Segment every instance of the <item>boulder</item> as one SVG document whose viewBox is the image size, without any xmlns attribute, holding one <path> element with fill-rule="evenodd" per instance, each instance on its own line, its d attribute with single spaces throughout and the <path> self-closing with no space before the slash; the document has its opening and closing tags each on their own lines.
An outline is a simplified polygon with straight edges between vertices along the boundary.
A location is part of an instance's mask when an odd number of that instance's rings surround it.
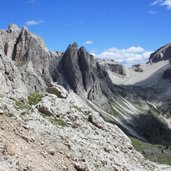
<svg viewBox="0 0 171 171">
<path fill-rule="evenodd" d="M 39 106 L 41 107 L 38 107 L 39 112 L 43 113 L 44 114 L 49 116 L 53 116 L 54 114 L 49 107 L 43 106 Z"/>
<path fill-rule="evenodd" d="M 57 97 L 66 99 L 68 97 L 68 93 L 67 90 L 64 90 L 66 89 L 61 86 L 56 84 L 51 84 L 47 89 L 47 91 L 48 93 L 56 95 Z"/>
<path fill-rule="evenodd" d="M 0 115 L 3 115 L 4 113 L 4 112 L 1 108 L 0 110 Z"/>
</svg>

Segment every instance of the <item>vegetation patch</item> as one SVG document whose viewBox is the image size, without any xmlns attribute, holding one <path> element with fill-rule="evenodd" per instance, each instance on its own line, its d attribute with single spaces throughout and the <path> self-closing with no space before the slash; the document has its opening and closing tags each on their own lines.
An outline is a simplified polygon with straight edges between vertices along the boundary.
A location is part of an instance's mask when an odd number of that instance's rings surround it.
<svg viewBox="0 0 171 171">
<path fill-rule="evenodd" d="M 26 102 L 22 100 L 18 99 L 14 99 L 15 101 L 16 108 L 22 110 L 26 109 L 30 109 L 30 105 Z"/>
<path fill-rule="evenodd" d="M 61 126 L 62 127 L 66 126 L 66 123 L 63 119 L 59 118 L 52 118 L 54 119 L 49 119 L 51 123 L 57 126 Z"/>
<path fill-rule="evenodd" d="M 25 116 L 25 115 L 29 114 L 29 109 L 30 111 L 31 107 L 27 102 L 20 99 L 14 99 L 15 101 L 15 105 L 17 110 L 22 110 L 21 114 L 20 112 L 21 117 Z"/>
<path fill-rule="evenodd" d="M 35 105 L 40 102 L 43 97 L 44 96 L 40 93 L 36 92 L 33 93 L 28 96 L 28 97 L 27 101 L 19 99 L 12 99 L 15 101 L 15 105 L 17 110 L 21 110 L 21 116 L 25 116 L 25 115 L 29 114 L 29 110 L 30 110 L 32 105 Z"/>
<path fill-rule="evenodd" d="M 40 111 L 41 114 L 43 118 L 47 120 L 52 123 L 52 124 L 56 126 L 64 127 L 68 124 L 63 120 L 65 119 L 59 118 L 57 118 L 54 116 L 49 115 L 49 113 L 43 112 Z"/>
<path fill-rule="evenodd" d="M 39 103 L 42 99 L 43 98 L 43 94 L 42 94 L 38 92 L 35 92 L 31 94 L 28 96 L 28 104 L 31 105 L 35 105 Z"/>
<path fill-rule="evenodd" d="M 140 152 L 144 157 L 152 161 L 157 162 L 163 164 L 171 165 L 171 145 L 169 146 L 170 145 L 165 145 L 153 144 L 142 141 L 132 137 L 130 137 L 130 138 L 132 142 L 132 144 L 136 150 Z"/>
</svg>

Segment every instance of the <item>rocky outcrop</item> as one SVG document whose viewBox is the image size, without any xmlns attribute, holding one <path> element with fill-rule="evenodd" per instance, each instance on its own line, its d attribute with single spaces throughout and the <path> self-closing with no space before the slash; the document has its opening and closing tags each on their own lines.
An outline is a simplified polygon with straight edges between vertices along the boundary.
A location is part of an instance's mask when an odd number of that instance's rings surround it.
<svg viewBox="0 0 171 171">
<path fill-rule="evenodd" d="M 67 98 L 68 96 L 68 92 L 61 86 L 56 84 L 52 84 L 47 88 L 47 92 L 51 94 L 55 94 L 57 97 L 62 98 Z"/>
<path fill-rule="evenodd" d="M 76 43 L 70 45 L 66 51 L 63 57 L 62 58 L 61 63 L 64 76 L 66 78 L 67 82 L 72 90 L 77 93 L 81 93 L 83 90 L 83 82 L 82 75 L 80 70 L 79 61 L 78 51 L 78 47 Z"/>
<path fill-rule="evenodd" d="M 108 64 L 108 66 L 112 72 L 122 75 L 125 75 L 125 73 L 123 65 L 119 64 Z"/>
<path fill-rule="evenodd" d="M 25 85 L 24 81 L 23 81 L 21 72 L 20 71 L 16 65 L 6 56 L 4 55 L 0 52 L 0 70 L 1 68 L 0 76 L 0 86 L 1 84 L 0 93 L 0 97 L 5 97 L 3 96 L 10 97 L 23 97 L 28 93 L 27 89 L 27 85 Z"/>
<path fill-rule="evenodd" d="M 113 60 L 102 60 L 98 59 L 98 62 L 106 69 L 104 70 L 108 70 L 112 72 L 113 73 L 114 73 L 125 76 L 126 74 L 124 66 L 118 63 Z"/>
<path fill-rule="evenodd" d="M 93 57 L 93 56 L 88 53 L 85 49 L 84 47 L 81 47 L 78 52 L 79 58 L 79 64 L 82 75 L 84 89 L 87 91 L 89 90 L 92 85 L 93 85 L 96 80 L 95 76 L 93 72 L 93 67 L 95 67 L 96 63 L 96 62 Z"/>
<path fill-rule="evenodd" d="M 51 81 L 51 77 L 49 71 L 49 64 L 50 54 L 41 38 L 29 32 L 27 28 L 25 27 L 24 27 L 20 30 L 15 24 L 9 26 L 7 30 L 4 30 L 0 31 L 0 50 L 2 55 L 7 56 L 9 60 L 14 60 L 20 71 L 24 81 L 28 83 L 28 89 L 31 91 L 35 90 L 36 91 L 40 90 L 44 90 L 47 84 L 48 85 Z"/>
<path fill-rule="evenodd" d="M 136 64 L 138 65 L 133 65 L 132 68 L 133 68 L 135 72 L 143 72 L 143 69 L 142 69 L 140 64 Z"/>
<path fill-rule="evenodd" d="M 159 49 L 150 55 L 149 62 L 150 63 L 154 63 L 158 62 L 162 60 L 170 60 L 171 58 L 171 44 L 168 44 L 164 46 Z"/>
<path fill-rule="evenodd" d="M 7 30 L 0 30 L 0 50 L 2 54 L 2 55 L 6 55 L 7 56 L 11 59 L 13 55 L 13 50 L 18 37 L 20 33 L 20 29 L 14 24 L 13 24 L 9 26 Z"/>
<path fill-rule="evenodd" d="M 109 77 L 107 72 L 105 70 L 92 55 L 87 52 L 84 47 L 78 48 L 78 45 L 75 43 L 71 45 L 70 44 L 63 56 L 54 59 L 51 65 L 51 73 L 53 80 L 54 81 L 63 86 L 68 90 L 72 90 L 84 98 L 87 98 L 99 106 L 107 110 L 109 107 L 108 102 L 110 98 L 111 100 L 113 90 L 115 89 L 111 86 L 113 85 Z M 56 65 L 53 64 L 56 63 Z"/>
</svg>

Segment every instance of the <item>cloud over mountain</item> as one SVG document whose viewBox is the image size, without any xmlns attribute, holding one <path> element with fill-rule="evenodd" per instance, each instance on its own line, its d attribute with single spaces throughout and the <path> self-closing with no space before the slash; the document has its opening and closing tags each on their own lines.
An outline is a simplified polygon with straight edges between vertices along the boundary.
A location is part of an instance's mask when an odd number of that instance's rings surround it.
<svg viewBox="0 0 171 171">
<path fill-rule="evenodd" d="M 153 51 L 146 51 L 144 48 L 140 47 L 133 47 L 135 46 L 125 49 L 120 49 L 113 47 L 114 48 L 110 48 L 106 50 L 99 54 L 93 54 L 101 58 L 106 59 L 114 59 L 116 61 L 126 65 L 131 65 L 139 63 L 143 63 L 147 62 L 147 61 L 149 57 L 152 52 Z"/>
</svg>

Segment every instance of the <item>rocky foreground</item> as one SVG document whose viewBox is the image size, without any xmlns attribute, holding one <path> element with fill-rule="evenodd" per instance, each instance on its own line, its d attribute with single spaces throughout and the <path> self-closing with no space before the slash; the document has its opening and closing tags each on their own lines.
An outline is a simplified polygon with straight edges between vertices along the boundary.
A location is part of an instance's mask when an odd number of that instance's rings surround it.
<svg viewBox="0 0 171 171">
<path fill-rule="evenodd" d="M 66 99 L 60 98 L 53 94 L 45 93 L 38 104 L 29 106 L 25 101 L 20 104 L 18 101 L 6 98 L 1 99 L 0 130 L 0 170 L 9 171 L 21 170 L 40 171 L 95 171 L 116 170 L 120 171 L 133 170 L 137 171 L 158 170 L 155 164 L 145 160 L 142 155 L 135 151 L 128 137 L 115 125 L 107 123 L 100 117 L 98 113 L 89 108 L 78 96 L 71 92 Z"/>
</svg>

